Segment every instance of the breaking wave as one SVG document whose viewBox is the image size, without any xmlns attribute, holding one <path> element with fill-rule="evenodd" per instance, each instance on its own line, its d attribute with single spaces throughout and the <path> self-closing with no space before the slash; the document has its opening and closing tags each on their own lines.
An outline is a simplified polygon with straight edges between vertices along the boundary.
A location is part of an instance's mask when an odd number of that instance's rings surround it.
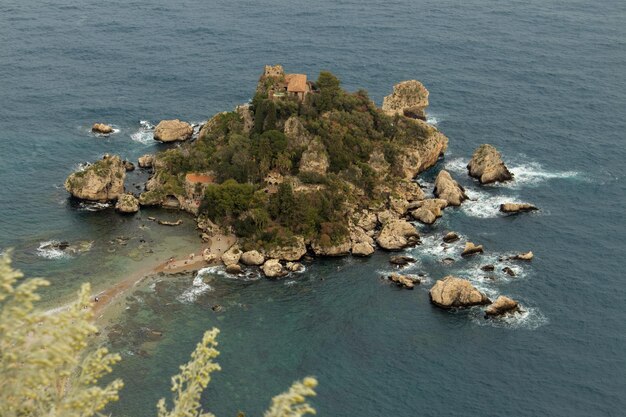
<svg viewBox="0 0 626 417">
<path fill-rule="evenodd" d="M 504 195 L 492 195 L 486 192 L 474 189 L 466 188 L 466 193 L 469 199 L 463 202 L 460 208 L 467 216 L 479 218 L 493 218 L 504 215 L 504 214 L 499 211 L 500 205 L 504 203 L 518 203 L 522 202 L 515 197 Z"/>
<path fill-rule="evenodd" d="M 195 302 L 198 297 L 206 292 L 213 291 L 213 288 L 208 284 L 204 282 L 202 274 L 200 273 L 202 270 L 198 272 L 198 273 L 194 279 L 193 278 L 192 286 L 186 290 L 177 298 L 179 302 L 186 303 L 191 303 Z"/>
<path fill-rule="evenodd" d="M 139 143 L 146 144 L 145 145 L 154 143 L 153 136 L 153 132 L 155 127 L 151 122 L 144 120 L 139 121 L 140 126 L 139 130 L 129 136 L 134 141 Z"/>
<path fill-rule="evenodd" d="M 61 242 L 57 240 L 50 240 L 46 241 L 40 242 L 39 246 L 36 250 L 37 255 L 43 258 L 48 259 L 70 259 L 71 257 L 70 255 L 57 247 Z"/>
<path fill-rule="evenodd" d="M 495 318 L 485 318 L 483 309 L 479 308 L 474 308 L 470 310 L 469 315 L 473 323 L 482 326 L 489 326 L 498 328 L 513 329 L 521 329 L 534 330 L 548 323 L 549 321 L 547 317 L 536 307 L 526 307 L 520 304 L 521 312 L 510 314 Z"/>
</svg>

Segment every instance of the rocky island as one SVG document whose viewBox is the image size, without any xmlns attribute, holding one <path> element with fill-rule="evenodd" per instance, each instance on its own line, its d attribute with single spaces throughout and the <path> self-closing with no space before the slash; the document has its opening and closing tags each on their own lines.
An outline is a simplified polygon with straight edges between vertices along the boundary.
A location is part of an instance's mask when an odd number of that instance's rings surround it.
<svg viewBox="0 0 626 417">
<path fill-rule="evenodd" d="M 137 166 L 152 173 L 139 196 L 125 191 L 125 172 L 134 168 L 133 164 L 110 155 L 69 176 L 64 185 L 74 198 L 98 201 L 115 201 L 119 213 L 135 213 L 143 206 L 155 206 L 186 211 L 195 217 L 201 238 L 208 246 L 199 258 L 206 263 L 221 262 L 228 273 L 239 274 L 247 267 L 257 267 L 270 279 L 303 269 L 299 261 L 305 256 L 369 256 L 378 248 L 395 251 L 418 244 L 421 235 L 411 221 L 433 224 L 448 206 L 459 206 L 468 198 L 463 187 L 445 170 L 440 171 L 436 179 L 432 198 L 428 198 L 416 180 L 418 175 L 436 164 L 447 148 L 448 138 L 425 120 L 425 110 L 428 105 L 428 91 L 418 80 L 405 81 L 395 86 L 391 95 L 385 97 L 382 109 L 376 106 L 364 89 L 351 94 L 340 87 L 340 81 L 330 72 L 321 72 L 316 81 L 308 81 L 306 74 L 289 74 L 278 65 L 266 66 L 250 103 L 238 106 L 233 111 L 216 114 L 197 130 L 190 124 L 177 119 L 161 121 L 154 131 L 154 140 L 165 143 L 165 151 L 140 157 Z M 447 308 L 491 303 L 466 281 L 448 276 L 430 290 L 434 305 Z M 513 180 L 495 147 L 481 144 L 468 164 L 468 174 L 483 183 Z M 405 288 L 411 288 L 420 281 L 393 274 L 389 280 Z M 228 237 L 229 246 L 216 253 L 209 250 L 216 237 Z M 482 246 L 467 242 L 463 256 L 484 252 Z M 449 242 L 459 239 L 455 233 L 448 233 L 443 240 Z M 534 207 L 520 206 L 516 211 L 527 211 Z M 515 211 L 507 206 L 502 211 Z"/>
</svg>

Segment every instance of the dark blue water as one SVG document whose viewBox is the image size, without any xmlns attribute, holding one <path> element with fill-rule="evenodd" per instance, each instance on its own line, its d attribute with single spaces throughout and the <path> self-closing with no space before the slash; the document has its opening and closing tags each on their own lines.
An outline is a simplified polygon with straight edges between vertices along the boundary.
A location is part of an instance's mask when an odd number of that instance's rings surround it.
<svg viewBox="0 0 626 417">
<path fill-rule="evenodd" d="M 87 278 L 102 286 L 128 267 L 125 249 L 112 250 L 108 241 L 121 233 L 136 235 L 141 220 L 121 219 L 109 211 L 92 212 L 72 206 L 60 185 L 77 164 L 113 151 L 131 159 L 159 148 L 141 135 L 139 121 L 176 117 L 197 122 L 249 99 L 264 64 L 281 62 L 288 71 L 315 74 L 322 69 L 332 70 L 350 91 L 364 86 L 379 104 L 395 82 L 416 77 L 431 90 L 430 117 L 451 140 L 447 158 L 421 181 L 427 185 L 441 166 L 450 170 L 477 200 L 447 213 L 434 228 L 423 228 L 424 245 L 411 251 L 420 261 L 413 270 L 426 273 L 431 281 L 415 291 L 399 291 L 380 282 L 378 276 L 389 269 L 386 253 L 367 260 L 346 259 L 309 265 L 306 273 L 281 281 L 236 282 L 210 272 L 205 275 L 211 288 L 191 286 L 192 276 L 154 283 L 129 299 L 130 312 L 121 317 L 126 337 L 111 342 L 125 357 L 118 373 L 128 382 L 120 402 L 111 410 L 117 416 L 151 416 L 155 400 L 167 393 L 168 380 L 209 326 L 221 327 L 222 373 L 215 378 L 203 402 L 217 415 L 234 415 L 238 409 L 259 416 L 271 397 L 304 375 L 316 375 L 321 383 L 315 404 L 320 415 L 473 416 L 621 416 L 626 408 L 626 314 L 623 310 L 626 285 L 623 272 L 626 192 L 623 170 L 626 153 L 626 2 L 557 1 L 494 2 L 482 1 L 271 1 L 267 2 L 63 1 L 2 0 L 0 10 L 0 248 L 15 247 L 16 264 L 27 273 L 47 276 L 67 292 Z M 451 272 L 468 278 L 491 295 L 506 294 L 521 301 L 528 312 L 522 319 L 487 324 L 476 310 L 459 313 L 442 312 L 429 305 L 427 291 L 433 281 Z M 496 145 L 518 178 L 512 185 L 481 188 L 466 177 L 463 167 L 475 147 L 483 142 Z M 517 278 L 485 279 L 477 267 L 512 252 L 530 249 L 537 255 L 531 264 L 517 265 Z M 72 258 L 48 259 L 35 249 L 49 239 L 95 240 L 93 252 Z M 487 253 L 483 259 L 461 260 L 455 247 L 443 252 L 436 237 L 450 229 L 486 246 Z M 530 201 L 543 209 L 537 215 L 502 217 L 493 209 L 504 200 Z M 96 138 L 87 132 L 94 121 L 113 123 L 120 131 L 108 138 Z M 141 327 L 159 328 L 165 335 L 159 342 L 143 341 Z M 439 262 L 446 255 L 457 259 L 450 267 Z M 221 314 L 209 309 L 216 302 L 226 307 Z M 191 298 L 189 289 L 207 290 Z"/>
</svg>

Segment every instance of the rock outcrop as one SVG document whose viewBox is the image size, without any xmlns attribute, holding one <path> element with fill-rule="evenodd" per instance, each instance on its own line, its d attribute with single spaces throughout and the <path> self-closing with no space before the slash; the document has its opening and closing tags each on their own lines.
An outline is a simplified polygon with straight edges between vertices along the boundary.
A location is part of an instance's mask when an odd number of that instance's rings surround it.
<svg viewBox="0 0 626 417">
<path fill-rule="evenodd" d="M 231 246 L 227 251 L 223 253 L 221 259 L 225 266 L 233 265 L 238 263 L 243 252 L 239 248 L 239 246 L 235 244 L 235 245 Z"/>
<path fill-rule="evenodd" d="M 120 196 L 117 201 L 115 207 L 116 210 L 121 213 L 135 213 L 139 211 L 139 202 L 137 198 L 132 194 L 128 193 Z"/>
<path fill-rule="evenodd" d="M 275 278 L 283 276 L 287 274 L 282 265 L 278 259 L 269 259 L 263 264 L 261 268 L 266 277 L 271 278 Z"/>
<path fill-rule="evenodd" d="M 372 245 L 365 242 L 357 242 L 352 245 L 351 251 L 354 256 L 358 256 L 365 257 L 372 255 L 375 251 L 375 249 Z"/>
<path fill-rule="evenodd" d="M 328 155 L 324 146 L 318 138 L 310 142 L 306 150 L 302 154 L 299 164 L 299 172 L 318 175 L 322 176 L 326 174 L 330 164 Z"/>
<path fill-rule="evenodd" d="M 350 230 L 351 247 L 351 251 L 353 255 L 358 256 L 370 256 L 375 251 L 374 246 L 374 241 L 366 231 L 362 228 L 357 226 L 353 226 Z"/>
<path fill-rule="evenodd" d="M 425 224 L 431 224 L 435 222 L 437 218 L 441 217 L 443 208 L 447 207 L 448 203 L 445 199 L 434 198 L 436 199 L 426 199 L 421 201 L 415 202 L 414 207 L 418 207 L 416 209 L 411 211 L 410 213 L 413 218 Z"/>
<path fill-rule="evenodd" d="M 232 274 L 241 274 L 243 271 L 242 267 L 238 264 L 229 264 L 228 266 L 227 264 L 225 269 L 227 273 Z"/>
<path fill-rule="evenodd" d="M 539 209 L 535 206 L 527 203 L 504 203 L 500 205 L 499 210 L 504 213 L 508 213 L 513 214 L 517 213 L 535 211 Z"/>
<path fill-rule="evenodd" d="M 242 253 L 240 259 L 241 263 L 245 265 L 252 266 L 259 266 L 263 264 L 265 260 L 264 255 L 259 252 L 255 250 L 250 250 L 252 251 L 247 251 Z"/>
<path fill-rule="evenodd" d="M 414 289 L 415 283 L 419 284 L 420 280 L 415 278 L 411 278 L 411 277 L 399 274 L 393 273 L 388 276 L 387 279 L 394 283 L 398 286 L 402 288 L 409 289 Z"/>
<path fill-rule="evenodd" d="M 191 138 L 193 134 L 193 127 L 188 123 L 175 119 L 173 120 L 163 120 L 157 125 L 154 131 L 154 139 L 163 142 L 183 141 Z"/>
<path fill-rule="evenodd" d="M 459 240 L 460 238 L 457 233 L 453 232 L 448 232 L 443 238 L 443 242 L 447 243 L 451 243 Z"/>
<path fill-rule="evenodd" d="M 481 245 L 476 245 L 472 242 L 468 241 L 465 245 L 463 252 L 460 254 L 463 256 L 467 256 L 479 253 L 483 253 L 484 251 L 483 246 Z"/>
<path fill-rule="evenodd" d="M 485 318 L 491 317 L 495 317 L 503 315 L 509 313 L 520 312 L 519 303 L 505 296 L 499 296 L 493 303 L 486 308 L 485 313 Z"/>
<path fill-rule="evenodd" d="M 446 200 L 449 206 L 460 206 L 461 203 L 468 198 L 463 187 L 460 186 L 451 176 L 447 171 L 443 170 L 438 175 L 435 182 L 434 194 L 441 199 Z"/>
<path fill-rule="evenodd" d="M 405 179 L 412 180 L 416 175 L 433 166 L 443 154 L 447 148 L 448 142 L 448 138 L 440 132 L 433 126 L 421 120 L 403 118 L 398 121 L 398 127 L 402 133 L 397 139 L 404 143 L 401 154 L 396 157 L 394 161 L 394 168 L 400 172 Z"/>
<path fill-rule="evenodd" d="M 352 246 L 350 239 L 347 237 L 339 242 L 327 244 L 323 244 L 318 241 L 314 241 L 311 243 L 311 247 L 316 256 L 330 256 L 328 257 L 344 256 L 349 254 Z"/>
<path fill-rule="evenodd" d="M 102 134 L 109 134 L 113 132 L 114 130 L 112 126 L 102 123 L 94 123 L 91 129 L 92 132 Z"/>
<path fill-rule="evenodd" d="M 152 168 L 154 161 L 154 155 L 148 154 L 146 154 L 138 158 L 138 166 L 141 168 L 147 169 Z"/>
<path fill-rule="evenodd" d="M 507 168 L 502 160 L 499 152 L 491 145 L 487 144 L 483 144 L 474 151 L 472 158 L 467 166 L 469 175 L 480 180 L 481 185 L 495 182 L 503 182 L 513 179 L 513 175 Z"/>
<path fill-rule="evenodd" d="M 267 251 L 267 255 L 269 258 L 273 258 L 285 261 L 297 261 L 301 259 L 306 253 L 306 247 L 303 237 L 298 236 L 293 239 L 293 242 L 289 245 L 278 247 L 273 248 Z"/>
<path fill-rule="evenodd" d="M 483 294 L 479 291 L 467 280 L 452 276 L 448 276 L 443 279 L 437 281 L 430 291 L 430 298 L 432 303 L 439 307 L 447 309 L 454 308 L 489 304 L 490 302 L 487 296 Z"/>
<path fill-rule="evenodd" d="M 528 251 L 528 252 L 515 255 L 512 259 L 517 260 L 530 261 L 533 259 L 534 255 L 532 251 Z"/>
<path fill-rule="evenodd" d="M 411 80 L 401 82 L 395 85 L 392 94 L 384 98 L 382 108 L 385 113 L 392 116 L 398 114 L 417 119 L 426 120 L 425 109 L 429 104 L 428 99 L 429 93 L 422 83 L 415 80 Z"/>
<path fill-rule="evenodd" d="M 416 263 L 416 259 L 409 256 L 399 255 L 395 256 L 391 256 L 388 261 L 392 264 L 402 266 L 412 263 Z"/>
<path fill-rule="evenodd" d="M 295 148 L 304 148 L 308 147 L 313 138 L 312 136 L 304 126 L 301 120 L 296 116 L 290 116 L 285 122 L 284 129 L 284 133 L 288 140 L 289 146 Z"/>
<path fill-rule="evenodd" d="M 65 189 L 73 196 L 80 199 L 95 201 L 108 201 L 115 200 L 121 196 L 124 192 L 124 181 L 126 173 L 124 164 L 120 157 L 115 155 L 105 155 L 103 159 L 92 164 L 83 170 L 72 173 L 65 181 Z"/>
<path fill-rule="evenodd" d="M 389 250 L 399 250 L 416 243 L 419 241 L 419 233 L 413 225 L 406 221 L 401 219 L 399 220 L 392 220 L 387 222 L 383 227 L 377 239 L 378 245 L 384 249 Z"/>
</svg>

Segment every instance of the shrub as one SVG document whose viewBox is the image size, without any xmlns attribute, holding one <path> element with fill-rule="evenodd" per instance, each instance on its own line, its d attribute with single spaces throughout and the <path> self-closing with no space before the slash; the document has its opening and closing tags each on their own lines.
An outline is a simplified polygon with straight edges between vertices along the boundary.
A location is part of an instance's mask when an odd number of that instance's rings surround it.
<svg viewBox="0 0 626 417">
<path fill-rule="evenodd" d="M 204 213 L 213 221 L 219 221 L 228 218 L 234 218 L 245 212 L 249 208 L 254 192 L 254 186 L 250 184 L 240 184 L 233 180 L 229 180 L 219 185 L 213 184 L 209 185 L 206 189 L 204 199 L 201 205 L 200 211 Z"/>
</svg>

